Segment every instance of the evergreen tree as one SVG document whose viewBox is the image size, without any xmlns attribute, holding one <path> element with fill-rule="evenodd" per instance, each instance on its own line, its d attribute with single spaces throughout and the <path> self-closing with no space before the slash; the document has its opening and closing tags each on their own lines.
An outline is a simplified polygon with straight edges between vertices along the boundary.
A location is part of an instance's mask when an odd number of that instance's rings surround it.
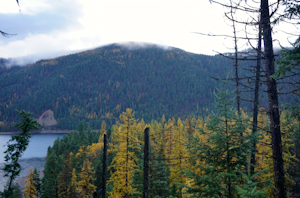
<svg viewBox="0 0 300 198">
<path fill-rule="evenodd" d="M 102 164 L 100 160 L 99 159 L 96 163 L 95 169 L 96 167 L 95 174 L 95 178 L 96 178 L 94 182 L 95 187 L 96 185 L 96 190 L 93 194 L 93 198 L 99 198 L 102 193 Z"/>
<path fill-rule="evenodd" d="M 61 172 L 59 176 L 58 185 L 58 196 L 61 198 L 68 198 L 70 197 L 69 192 L 70 185 L 72 174 L 72 169 L 70 157 L 70 156 L 68 149 L 65 153 L 64 158 L 64 164 Z"/>
<path fill-rule="evenodd" d="M 161 198 L 168 197 L 169 195 L 169 185 L 170 181 L 169 180 L 170 172 L 168 167 L 164 161 L 165 160 L 153 160 L 150 162 L 149 177 L 149 197 L 157 198 Z M 162 159 L 163 157 L 163 152 L 157 153 L 152 149 L 150 149 L 150 158 L 153 159 Z M 150 144 L 151 146 L 151 141 Z"/>
<path fill-rule="evenodd" d="M 39 173 L 36 168 L 35 166 L 34 171 L 35 178 L 34 176 L 34 181 L 36 181 L 36 185 L 35 186 L 37 190 L 37 194 L 36 195 L 38 198 L 41 197 L 41 181 Z"/>
<path fill-rule="evenodd" d="M 263 198 L 268 197 L 264 192 L 268 186 L 270 186 L 271 183 L 270 180 L 266 180 L 266 181 L 260 183 L 256 183 L 255 180 L 257 176 L 263 172 L 267 172 L 267 169 L 265 169 L 257 172 L 251 175 L 251 171 L 249 169 L 248 174 L 248 175 L 241 171 L 238 172 L 243 176 L 243 178 L 245 181 L 245 183 L 241 186 L 236 185 L 235 187 L 237 192 L 237 195 L 242 198 Z M 260 185 L 262 185 L 262 183 L 266 183 L 268 185 L 264 188 L 259 188 Z"/>
<path fill-rule="evenodd" d="M 29 172 L 25 181 L 26 184 L 25 185 L 24 196 L 27 198 L 37 198 L 36 194 L 38 193 L 37 189 L 36 188 L 37 183 L 34 179 L 36 176 L 31 166 L 29 169 Z"/>
<path fill-rule="evenodd" d="M 201 197 L 219 197 L 224 196 L 229 198 L 234 196 L 234 186 L 239 184 L 240 182 L 237 172 L 242 171 L 247 167 L 247 158 L 250 153 L 251 142 L 254 142 L 254 137 L 250 135 L 244 134 L 243 144 L 240 140 L 240 134 L 244 132 L 247 126 L 247 120 L 243 120 L 240 114 L 236 114 L 233 108 L 234 99 L 229 97 L 234 93 L 227 90 L 221 89 L 216 96 L 216 107 L 219 111 L 219 114 L 211 114 L 211 119 L 207 121 L 207 131 L 202 130 L 202 133 L 208 135 L 207 143 L 200 143 L 200 138 L 198 137 L 194 138 L 191 145 L 195 148 L 191 151 L 191 156 L 195 156 L 202 161 L 205 161 L 206 165 L 198 164 L 195 167 L 200 169 L 200 173 L 192 170 L 186 172 L 187 177 L 193 180 L 194 184 L 194 187 L 187 186 L 189 193 L 195 193 Z"/>
<path fill-rule="evenodd" d="M 32 113 L 28 112 L 26 112 L 23 110 L 19 111 L 15 110 L 18 114 L 22 115 L 22 121 L 14 125 L 16 129 L 17 130 L 21 129 L 21 132 L 16 135 L 12 135 L 11 139 L 8 141 L 7 146 L 7 150 L 3 153 L 7 154 L 5 156 L 5 161 L 6 163 L 4 169 L 3 167 L 4 174 L 5 172 L 4 177 L 9 177 L 9 181 L 8 184 L 7 189 L 4 189 L 3 195 L 7 197 L 11 196 L 12 194 L 11 187 L 15 178 L 18 176 L 21 170 L 21 167 L 18 161 L 27 147 L 29 143 L 29 139 L 31 136 L 28 131 L 39 129 L 40 125 L 37 121 L 30 117 Z"/>
<path fill-rule="evenodd" d="M 12 184 L 11 188 L 12 194 L 9 196 L 5 195 L 4 193 L 0 192 L 0 198 L 23 198 L 23 194 L 21 190 L 21 188 L 17 182 L 16 184 Z M 5 185 L 4 189 L 7 189 L 8 184 L 6 185 Z"/>
<path fill-rule="evenodd" d="M 51 152 L 47 154 L 47 158 L 44 172 L 44 176 L 42 180 L 42 187 L 41 185 L 42 191 L 42 197 L 45 198 L 58 198 L 58 178 L 60 170 L 59 160 L 55 154 L 54 150 L 53 152 L 52 150 Z"/>
<path fill-rule="evenodd" d="M 156 152 L 155 151 L 151 145 L 151 140 L 149 145 L 150 149 L 150 159 L 152 159 L 149 163 L 149 197 L 156 198 L 161 198 L 168 197 L 169 195 L 169 178 L 170 172 L 163 159 L 163 155 L 162 151 L 158 153 Z M 136 170 L 133 177 L 133 184 L 132 186 L 136 189 L 135 192 L 131 193 L 131 196 L 136 197 L 142 197 L 143 193 L 143 160 L 143 154 L 140 159 L 138 161 L 138 165 L 139 169 Z"/>
</svg>

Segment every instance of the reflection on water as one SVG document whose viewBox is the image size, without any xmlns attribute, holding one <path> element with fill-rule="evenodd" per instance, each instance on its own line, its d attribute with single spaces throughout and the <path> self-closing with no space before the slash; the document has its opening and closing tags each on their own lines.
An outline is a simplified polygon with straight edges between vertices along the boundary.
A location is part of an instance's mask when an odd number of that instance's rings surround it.
<svg viewBox="0 0 300 198">
<path fill-rule="evenodd" d="M 58 137 L 62 138 L 62 137 L 67 134 L 32 134 L 29 145 L 28 146 L 22 157 L 22 159 L 26 158 L 39 157 L 46 157 L 47 149 L 48 147 L 53 145 L 53 143 L 57 138 Z M 4 155 L 5 157 L 4 151 L 8 150 L 6 145 L 8 141 L 11 137 L 11 135 L 0 135 L 0 163 L 4 163 Z"/>
</svg>

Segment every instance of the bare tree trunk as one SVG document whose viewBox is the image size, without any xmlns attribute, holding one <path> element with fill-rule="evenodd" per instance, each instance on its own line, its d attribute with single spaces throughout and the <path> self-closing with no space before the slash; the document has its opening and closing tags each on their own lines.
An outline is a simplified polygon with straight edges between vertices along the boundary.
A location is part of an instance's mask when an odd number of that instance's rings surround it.
<svg viewBox="0 0 300 198">
<path fill-rule="evenodd" d="M 149 196 L 149 191 L 148 193 L 149 185 L 149 178 L 148 174 L 149 170 L 149 128 L 147 127 L 144 131 L 144 169 L 143 188 L 143 198 L 148 198 Z"/>
<path fill-rule="evenodd" d="M 235 73 L 236 89 L 236 93 L 237 99 L 236 97 L 237 103 L 237 108 L 239 116 L 240 114 L 240 100 L 239 83 L 238 66 L 238 51 L 237 42 L 236 31 L 235 24 L 234 20 L 232 20 L 232 22 L 234 37 L 234 42 L 235 56 L 234 65 L 235 69 Z M 233 12 L 232 8 L 233 9 L 231 6 L 231 15 L 232 19 L 233 19 Z M 243 136 L 242 134 L 241 132 L 241 136 Z"/>
<path fill-rule="evenodd" d="M 257 56 L 257 60 L 255 81 L 254 100 L 253 120 L 252 125 L 252 134 L 256 133 L 257 129 L 257 120 L 258 114 L 259 96 L 259 87 L 260 77 L 261 59 L 261 27 L 260 18 L 259 20 L 259 30 L 258 37 Z M 251 167 L 250 169 L 253 174 L 256 162 L 255 157 L 256 147 L 256 143 L 254 140 L 253 144 L 253 148 L 251 156 Z"/>
<path fill-rule="evenodd" d="M 273 50 L 271 30 L 270 24 L 269 9 L 269 4 L 268 0 L 261 0 L 261 18 L 263 34 L 264 44 L 264 53 L 266 69 L 267 86 L 267 90 L 269 101 L 269 110 L 271 126 L 270 127 L 270 131 L 272 138 L 272 142 L 273 160 L 275 179 L 274 178 L 275 184 L 275 191 L 276 197 L 281 198 L 286 198 L 285 178 L 284 173 L 284 164 L 282 154 L 282 147 L 280 125 L 280 119 L 278 103 L 278 98 L 276 80 L 269 76 L 275 73 L 274 55 Z"/>
<path fill-rule="evenodd" d="M 107 139 L 106 134 L 104 134 L 104 138 L 103 140 L 104 144 L 103 153 L 103 168 L 102 172 L 103 170 L 102 177 L 102 198 L 105 198 L 106 196 L 106 179 L 107 163 Z"/>
</svg>

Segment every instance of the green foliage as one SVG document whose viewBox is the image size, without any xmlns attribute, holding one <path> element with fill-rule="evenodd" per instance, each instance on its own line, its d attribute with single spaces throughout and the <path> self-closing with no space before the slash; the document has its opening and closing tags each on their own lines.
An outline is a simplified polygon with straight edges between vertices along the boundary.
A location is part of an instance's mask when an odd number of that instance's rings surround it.
<svg viewBox="0 0 300 198">
<path fill-rule="evenodd" d="M 33 111 L 35 117 L 39 117 L 43 112 L 51 108 L 59 124 L 54 128 L 75 130 L 81 121 L 85 124 L 90 123 L 93 129 L 99 129 L 101 125 L 100 119 L 105 120 L 107 124 L 111 126 L 117 116 L 127 108 L 131 108 L 136 112 L 135 116 L 139 119 L 143 118 L 148 123 L 152 119 L 159 120 L 164 113 L 167 120 L 176 114 L 184 119 L 185 115 L 206 115 L 206 108 L 212 109 L 213 95 L 217 82 L 208 76 L 216 75 L 223 78 L 232 68 L 232 61 L 220 56 L 208 56 L 188 53 L 178 49 L 166 50 L 153 46 L 148 48 L 131 50 L 115 45 L 105 47 L 49 60 L 41 60 L 26 67 L 13 67 L 5 69 L 0 73 L 0 120 L 6 121 L 0 124 L 0 131 L 13 131 L 12 123 L 16 118 L 14 108 Z M 252 63 L 242 62 L 240 67 L 248 67 Z"/>
<path fill-rule="evenodd" d="M 169 178 L 170 172 L 168 167 L 163 160 L 150 160 L 149 165 L 150 169 L 149 170 L 149 197 L 156 198 L 161 198 L 168 197 L 170 193 L 169 192 Z M 143 191 L 143 160 L 143 156 L 142 154 L 140 159 L 139 157 L 138 165 L 139 169 L 134 173 L 133 180 L 133 186 L 136 190 L 135 192 L 131 194 L 131 196 L 136 197 L 142 197 Z M 151 139 L 150 142 L 150 156 L 148 156 L 152 159 L 162 159 L 164 155 L 160 152 L 161 153 L 155 153 L 155 152 L 151 147 Z"/>
<path fill-rule="evenodd" d="M 196 185 L 188 188 L 188 193 L 194 194 L 197 197 L 201 197 L 205 198 L 216 197 L 214 198 L 222 197 L 222 189 L 224 189 L 224 184 L 222 184 L 222 175 L 220 172 L 216 171 L 214 167 L 209 165 L 203 166 L 199 164 L 195 166 L 196 169 L 199 168 L 203 171 L 203 175 L 198 175 L 195 170 L 187 170 L 185 175 L 189 178 L 194 178 L 195 182 Z M 202 185 L 202 189 L 201 187 L 200 190 L 198 185 Z"/>
<path fill-rule="evenodd" d="M 187 187 L 189 188 L 188 192 L 193 193 L 198 192 L 198 196 L 203 197 L 233 197 L 234 191 L 234 186 L 238 184 L 240 180 L 236 173 L 241 170 L 244 170 L 247 165 L 247 157 L 250 156 L 251 146 L 255 138 L 252 136 L 246 133 L 247 124 L 249 121 L 242 118 L 241 115 L 235 113 L 233 106 L 234 98 L 230 97 L 235 94 L 225 89 L 220 89 L 216 96 L 216 107 L 218 111 L 218 114 L 211 114 L 210 118 L 207 122 L 207 130 L 203 130 L 200 132 L 204 135 L 208 135 L 208 140 L 204 143 L 200 143 L 199 136 L 195 138 L 190 145 L 192 149 L 191 153 L 195 160 L 203 161 L 205 165 L 195 165 L 199 169 L 204 173 L 200 173 L 195 170 L 193 171 L 188 171 L 186 174 L 188 178 L 192 179 L 196 178 L 194 187 Z"/>
<path fill-rule="evenodd" d="M 4 192 L 0 192 L 0 198 L 23 198 L 22 190 L 21 189 L 19 185 L 20 184 L 12 184 L 11 189 L 12 192 L 11 195 L 4 194 L 6 193 Z M 4 188 L 7 189 L 8 187 L 8 183 Z"/>
<path fill-rule="evenodd" d="M 7 142 L 7 150 L 3 153 L 7 154 L 5 156 L 5 166 L 3 170 L 5 174 L 4 176 L 9 178 L 8 188 L 4 190 L 4 194 L 7 196 L 11 196 L 12 193 L 11 188 L 12 183 L 14 180 L 19 174 L 21 170 L 21 167 L 18 161 L 26 149 L 29 143 L 31 135 L 30 136 L 29 131 L 39 129 L 40 125 L 37 122 L 37 121 L 32 118 L 31 119 L 31 114 L 30 112 L 26 112 L 23 110 L 19 111 L 15 111 L 22 116 L 22 121 L 14 125 L 17 130 L 21 129 L 20 133 L 16 135 L 12 135 L 11 139 Z"/>
<path fill-rule="evenodd" d="M 94 198 L 98 198 L 98 197 L 100 198 L 102 194 L 102 164 L 100 160 L 99 159 L 96 163 L 95 170 L 95 174 L 94 178 L 96 178 L 94 182 L 95 187 L 96 185 L 96 190 L 93 194 L 93 196 Z"/>
<path fill-rule="evenodd" d="M 47 154 L 47 158 L 44 172 L 44 176 L 42 180 L 42 187 L 41 185 L 42 191 L 42 197 L 45 198 L 58 198 L 58 179 L 60 171 L 61 162 L 60 161 L 57 157 L 54 152 L 51 152 Z"/>
<path fill-rule="evenodd" d="M 248 173 L 248 175 L 241 171 L 239 171 L 239 174 L 241 174 L 244 180 L 245 181 L 243 185 L 241 186 L 236 185 L 235 187 L 237 192 L 237 196 L 238 194 L 240 198 L 263 198 L 268 196 L 264 193 L 265 190 L 272 182 L 269 180 L 263 182 L 257 183 L 255 182 L 255 178 L 260 174 L 263 172 L 269 171 L 267 169 L 256 172 L 252 176 L 249 170 Z M 265 187 L 263 188 L 258 188 L 263 185 L 265 185 Z"/>
<path fill-rule="evenodd" d="M 287 72 L 290 72 L 296 68 L 300 67 L 299 66 L 300 60 L 300 36 L 293 45 L 293 49 L 289 50 L 288 49 L 280 51 L 280 58 L 281 58 L 278 62 L 277 60 L 278 67 L 278 71 L 271 77 L 277 78 L 281 76 L 285 76 Z"/>
<path fill-rule="evenodd" d="M 35 176 L 33 179 L 34 179 L 35 183 L 35 187 L 37 191 L 37 194 L 36 195 L 38 198 L 41 197 L 41 181 L 39 173 L 36 168 L 35 166 L 34 171 L 35 172 L 33 172 Z"/>
</svg>

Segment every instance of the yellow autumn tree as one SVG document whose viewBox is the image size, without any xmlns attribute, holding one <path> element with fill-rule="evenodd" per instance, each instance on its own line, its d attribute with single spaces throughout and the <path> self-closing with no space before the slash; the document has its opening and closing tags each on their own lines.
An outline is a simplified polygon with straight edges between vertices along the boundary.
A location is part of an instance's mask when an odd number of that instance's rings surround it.
<svg viewBox="0 0 300 198">
<path fill-rule="evenodd" d="M 71 198 L 77 198 L 78 196 L 78 190 L 79 192 L 78 186 L 76 173 L 75 168 L 73 168 L 72 173 L 70 184 L 68 191 L 68 193 L 70 197 Z"/>
<path fill-rule="evenodd" d="M 87 156 L 90 157 L 91 157 L 91 159 L 95 160 L 100 157 L 100 154 L 104 146 L 104 141 L 103 143 L 104 135 L 105 133 L 106 135 L 106 124 L 104 120 L 103 121 L 101 127 L 100 131 L 99 129 L 100 135 L 97 143 L 92 143 L 92 145 L 88 145 L 86 151 Z"/>
<path fill-rule="evenodd" d="M 294 121 L 289 120 L 285 113 L 281 113 L 280 120 L 281 131 L 282 137 L 282 148 L 284 164 L 285 175 L 286 181 L 286 185 L 288 192 L 293 188 L 294 182 L 293 178 L 289 175 L 288 170 L 295 170 L 296 165 L 295 163 L 296 159 L 295 155 L 292 155 L 290 151 L 294 146 L 294 141 L 292 138 L 293 132 L 293 128 L 296 123 L 295 119 Z M 264 133 L 263 138 L 259 142 L 257 146 L 258 153 L 256 159 L 257 157 L 257 164 L 256 169 L 258 170 L 269 169 L 269 172 L 263 174 L 258 178 L 262 181 L 269 179 L 274 182 L 274 171 L 272 155 L 271 137 L 271 133 Z M 260 112 L 258 118 L 259 124 L 263 127 L 268 126 L 268 120 L 265 112 Z M 272 198 L 272 197 L 276 197 L 275 194 L 275 188 L 273 184 L 272 186 L 265 191 L 268 196 Z"/>
<path fill-rule="evenodd" d="M 188 156 L 188 152 L 186 148 L 185 143 L 189 140 L 184 132 L 184 127 L 182 122 L 180 118 L 177 120 L 177 124 L 174 136 L 174 149 L 172 155 L 171 161 L 173 165 L 171 166 L 170 167 L 170 177 L 171 183 L 170 181 L 170 186 L 173 186 L 174 183 L 183 183 L 183 185 L 186 181 L 186 179 L 184 175 L 179 172 L 183 171 L 188 168 L 187 158 Z"/>
<path fill-rule="evenodd" d="M 185 131 L 187 135 L 193 135 L 195 132 L 195 121 L 190 114 L 187 119 L 186 118 L 185 123 L 186 127 L 185 125 Z"/>
<path fill-rule="evenodd" d="M 138 169 L 137 160 L 135 152 L 142 150 L 140 148 L 141 142 L 138 140 L 136 132 L 136 121 L 133 116 L 134 116 L 134 112 L 132 112 L 132 109 L 126 109 L 126 111 L 121 114 L 119 118 L 121 120 L 117 124 L 118 127 L 113 127 L 113 138 L 109 152 L 116 153 L 109 168 L 114 170 L 108 182 L 109 183 L 113 184 L 113 189 L 110 193 L 109 197 L 116 198 L 126 198 L 136 190 L 132 187 L 132 180 L 134 172 Z"/>
<path fill-rule="evenodd" d="M 100 133 L 100 134 L 99 138 L 102 137 L 105 133 L 106 135 L 106 126 L 107 128 L 106 123 L 103 119 L 101 126 Z M 99 139 L 99 143 L 100 141 L 101 143 L 100 139 Z M 102 141 L 103 139 L 104 138 L 101 139 Z"/>
<path fill-rule="evenodd" d="M 27 177 L 25 181 L 26 184 L 25 185 L 24 196 L 27 198 L 37 198 L 36 193 L 37 195 L 37 190 L 35 186 L 38 183 L 33 179 L 36 177 L 36 173 L 35 175 L 34 172 L 31 166 L 29 169 L 29 174 L 28 172 Z"/>
<path fill-rule="evenodd" d="M 165 133 L 163 125 L 160 123 L 155 122 L 154 124 L 153 131 L 154 131 L 153 134 L 155 137 L 155 144 L 152 145 L 156 147 L 153 147 L 153 150 L 157 153 L 165 154 L 164 153 L 164 149 L 166 144 L 164 140 L 165 140 L 164 137 Z M 153 140 L 151 141 L 154 141 L 154 137 Z M 151 131 L 151 126 L 150 129 Z"/>
<path fill-rule="evenodd" d="M 155 121 L 150 125 L 149 130 L 149 134 L 151 142 L 153 149 L 156 153 L 158 153 L 163 150 L 162 149 L 164 144 L 164 133 L 162 125 L 156 121 Z M 162 151 L 161 153 L 163 153 Z"/>
<path fill-rule="evenodd" d="M 164 128 L 164 132 L 165 148 L 165 152 L 164 154 L 166 159 L 172 158 L 172 153 L 174 145 L 174 139 L 175 127 L 172 121 L 169 118 L 168 124 L 165 124 Z"/>
<path fill-rule="evenodd" d="M 144 132 L 146 124 L 145 123 L 143 119 L 140 120 L 142 121 L 139 121 L 136 127 L 136 130 L 137 136 L 140 141 L 144 141 Z"/>
<path fill-rule="evenodd" d="M 88 159 L 85 159 L 82 166 L 81 171 L 79 174 L 80 181 L 78 183 L 78 189 L 80 193 L 80 197 L 83 198 L 89 198 L 93 192 L 94 193 L 96 190 L 96 186 L 91 183 L 95 180 L 92 175 L 94 174 L 94 170 L 91 163 Z"/>
</svg>

